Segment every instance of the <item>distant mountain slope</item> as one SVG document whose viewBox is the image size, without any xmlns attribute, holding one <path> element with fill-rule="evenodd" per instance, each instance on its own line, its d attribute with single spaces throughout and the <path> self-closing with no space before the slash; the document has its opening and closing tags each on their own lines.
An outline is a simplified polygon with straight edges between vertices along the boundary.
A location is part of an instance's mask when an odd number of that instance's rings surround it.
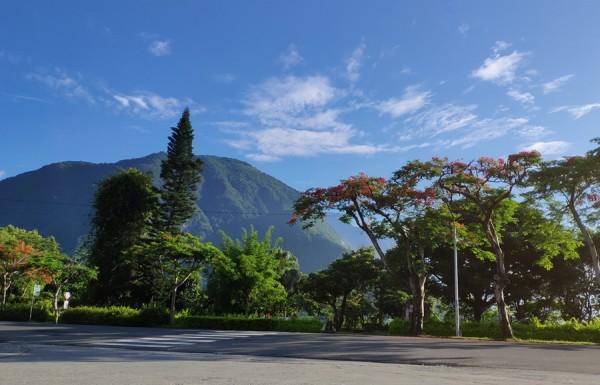
<svg viewBox="0 0 600 385">
<path fill-rule="evenodd" d="M 298 256 L 302 271 L 312 271 L 323 267 L 342 253 L 348 246 L 328 224 L 321 224 L 306 232 L 299 226 L 288 226 L 291 207 L 299 192 L 245 162 L 229 158 L 210 156 L 200 156 L 204 163 L 203 178 L 197 201 L 200 209 L 188 224 L 188 230 L 216 244 L 220 243 L 220 229 L 234 237 L 240 237 L 242 228 L 248 228 L 252 225 L 262 233 L 271 225 L 275 225 L 275 236 L 281 236 L 284 240 L 283 246 Z M 152 173 L 157 183 L 161 160 L 166 155 L 159 153 L 140 158 L 125 160 L 109 164 L 97 164 L 85 162 L 65 162 L 53 164 L 0 181 L 0 226 L 11 224 L 29 229 L 38 229 L 43 235 L 54 235 L 66 252 L 72 252 L 82 237 L 88 233 L 91 214 L 91 204 L 97 182 L 121 169 L 132 167 Z"/>
</svg>

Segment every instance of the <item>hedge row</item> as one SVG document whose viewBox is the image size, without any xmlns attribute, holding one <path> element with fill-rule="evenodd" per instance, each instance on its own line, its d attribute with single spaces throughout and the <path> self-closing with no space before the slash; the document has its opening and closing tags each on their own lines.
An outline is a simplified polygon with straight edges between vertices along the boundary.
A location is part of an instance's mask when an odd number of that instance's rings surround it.
<svg viewBox="0 0 600 385">
<path fill-rule="evenodd" d="M 4 305 L 0 305 L 0 320 L 7 321 L 28 321 L 30 313 L 30 304 L 6 304 Z M 51 309 L 47 308 L 42 305 L 37 304 L 33 306 L 32 316 L 32 320 L 38 322 L 46 322 L 52 320 Z"/>
<path fill-rule="evenodd" d="M 581 323 L 575 320 L 562 323 L 542 323 L 536 320 L 529 323 L 513 323 L 513 330 L 516 338 L 527 340 L 560 341 L 600 343 L 600 320 L 587 323 Z M 494 322 L 463 322 L 461 325 L 461 332 L 464 337 L 475 337 L 497 339 L 501 338 L 501 332 L 498 323 Z M 433 336 L 455 336 L 455 331 L 454 324 L 432 321 L 424 322 L 424 333 Z M 409 335 L 409 322 L 405 320 L 395 319 L 389 326 L 389 333 L 393 335 Z"/>
<path fill-rule="evenodd" d="M 81 306 L 65 310 L 60 317 L 60 323 L 75 324 L 130 326 L 165 326 L 169 324 L 169 314 L 167 310 L 155 307 L 145 307 L 141 309 L 136 309 L 120 306 L 101 307 L 85 306 Z M 283 331 L 298 332 L 320 332 L 322 325 L 318 319 L 310 318 L 293 318 L 289 319 L 271 318 L 272 319 L 238 316 L 195 316 L 180 314 L 176 320 L 176 326 L 183 328 L 193 328 L 231 330 Z M 29 317 L 29 306 L 25 304 L 12 304 L 0 306 L 0 320 L 9 321 L 27 321 Z M 32 320 L 40 322 L 48 322 L 53 321 L 51 309 L 35 306 Z"/>
<path fill-rule="evenodd" d="M 68 309 L 61 314 L 60 322 L 72 324 L 114 325 L 119 326 L 157 326 L 169 324 L 169 314 L 167 310 L 154 307 L 146 307 L 141 309 L 137 309 L 120 306 L 100 307 L 86 306 L 81 306 L 74 308 Z"/>
</svg>

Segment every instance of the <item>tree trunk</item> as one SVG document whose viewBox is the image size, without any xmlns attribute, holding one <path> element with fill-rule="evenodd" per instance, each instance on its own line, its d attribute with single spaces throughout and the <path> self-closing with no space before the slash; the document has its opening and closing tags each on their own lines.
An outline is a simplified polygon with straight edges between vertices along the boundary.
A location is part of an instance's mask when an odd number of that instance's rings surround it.
<svg viewBox="0 0 600 385">
<path fill-rule="evenodd" d="M 425 298 L 425 291 L 426 275 L 421 275 L 414 273 L 412 273 L 409 278 L 409 283 L 412 296 L 412 308 L 411 319 L 410 334 L 417 336 L 423 334 L 423 326 L 425 310 L 424 306 Z"/>
<path fill-rule="evenodd" d="M 345 313 L 347 305 L 347 295 L 342 296 L 342 302 L 341 302 L 339 314 L 336 318 L 337 318 L 335 326 L 337 331 L 341 330 L 344 323 Z"/>
<path fill-rule="evenodd" d="M 592 267 L 597 278 L 600 279 L 600 259 L 595 244 L 591 235 L 587 227 L 583 222 L 573 203 L 568 204 L 571 213 L 578 227 L 581 232 L 587 249 L 590 254 L 592 261 Z"/>
<path fill-rule="evenodd" d="M 170 312 L 170 324 L 173 325 L 175 324 L 176 301 L 176 297 L 178 288 L 178 286 L 174 286 L 171 291 Z"/>
<path fill-rule="evenodd" d="M 58 299 L 60 291 L 60 287 L 59 286 L 55 292 L 54 297 L 53 307 L 54 305 L 55 324 L 58 324 L 59 317 L 60 313 L 59 314 Z"/>
<path fill-rule="evenodd" d="M 494 292 L 499 314 L 502 338 L 505 339 L 514 338 L 513 332 L 508 314 L 506 303 L 504 297 L 504 290 L 508 282 L 508 277 L 506 273 L 504 254 L 497 236 L 495 228 L 491 220 L 488 220 L 486 227 L 486 233 L 492 245 L 496 258 L 496 273 L 494 276 L 495 285 Z"/>
<path fill-rule="evenodd" d="M 2 303 L 3 305 L 6 304 L 7 295 L 9 287 L 8 282 L 7 274 L 5 273 L 3 277 L 3 296 Z"/>
</svg>

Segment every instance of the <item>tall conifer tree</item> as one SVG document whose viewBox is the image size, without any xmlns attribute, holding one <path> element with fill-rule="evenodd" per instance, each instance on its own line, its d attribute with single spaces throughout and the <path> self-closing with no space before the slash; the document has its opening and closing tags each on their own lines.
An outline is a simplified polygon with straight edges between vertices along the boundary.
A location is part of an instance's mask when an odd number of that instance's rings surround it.
<svg viewBox="0 0 600 385">
<path fill-rule="evenodd" d="M 185 222 L 192 217 L 196 209 L 196 195 L 199 183 L 201 179 L 202 161 L 193 156 L 193 142 L 194 134 L 190 119 L 189 109 L 186 108 L 177 126 L 172 128 L 172 133 L 169 139 L 167 159 L 162 161 L 160 174 L 163 184 L 161 192 L 160 225 L 162 230 L 174 233 L 178 233 Z"/>
</svg>

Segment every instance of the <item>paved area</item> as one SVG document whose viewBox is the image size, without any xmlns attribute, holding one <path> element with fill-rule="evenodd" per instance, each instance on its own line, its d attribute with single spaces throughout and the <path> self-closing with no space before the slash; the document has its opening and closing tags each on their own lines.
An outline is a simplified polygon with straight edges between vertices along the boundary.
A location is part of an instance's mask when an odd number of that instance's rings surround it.
<svg viewBox="0 0 600 385">
<path fill-rule="evenodd" d="M 0 384 L 14 385 L 25 384 L 129 384 L 353 384 L 598 384 L 600 373 L 600 346 L 513 344 L 497 342 L 477 342 L 457 340 L 379 336 L 282 333 L 111 327 L 96 326 L 0 323 Z"/>
</svg>

